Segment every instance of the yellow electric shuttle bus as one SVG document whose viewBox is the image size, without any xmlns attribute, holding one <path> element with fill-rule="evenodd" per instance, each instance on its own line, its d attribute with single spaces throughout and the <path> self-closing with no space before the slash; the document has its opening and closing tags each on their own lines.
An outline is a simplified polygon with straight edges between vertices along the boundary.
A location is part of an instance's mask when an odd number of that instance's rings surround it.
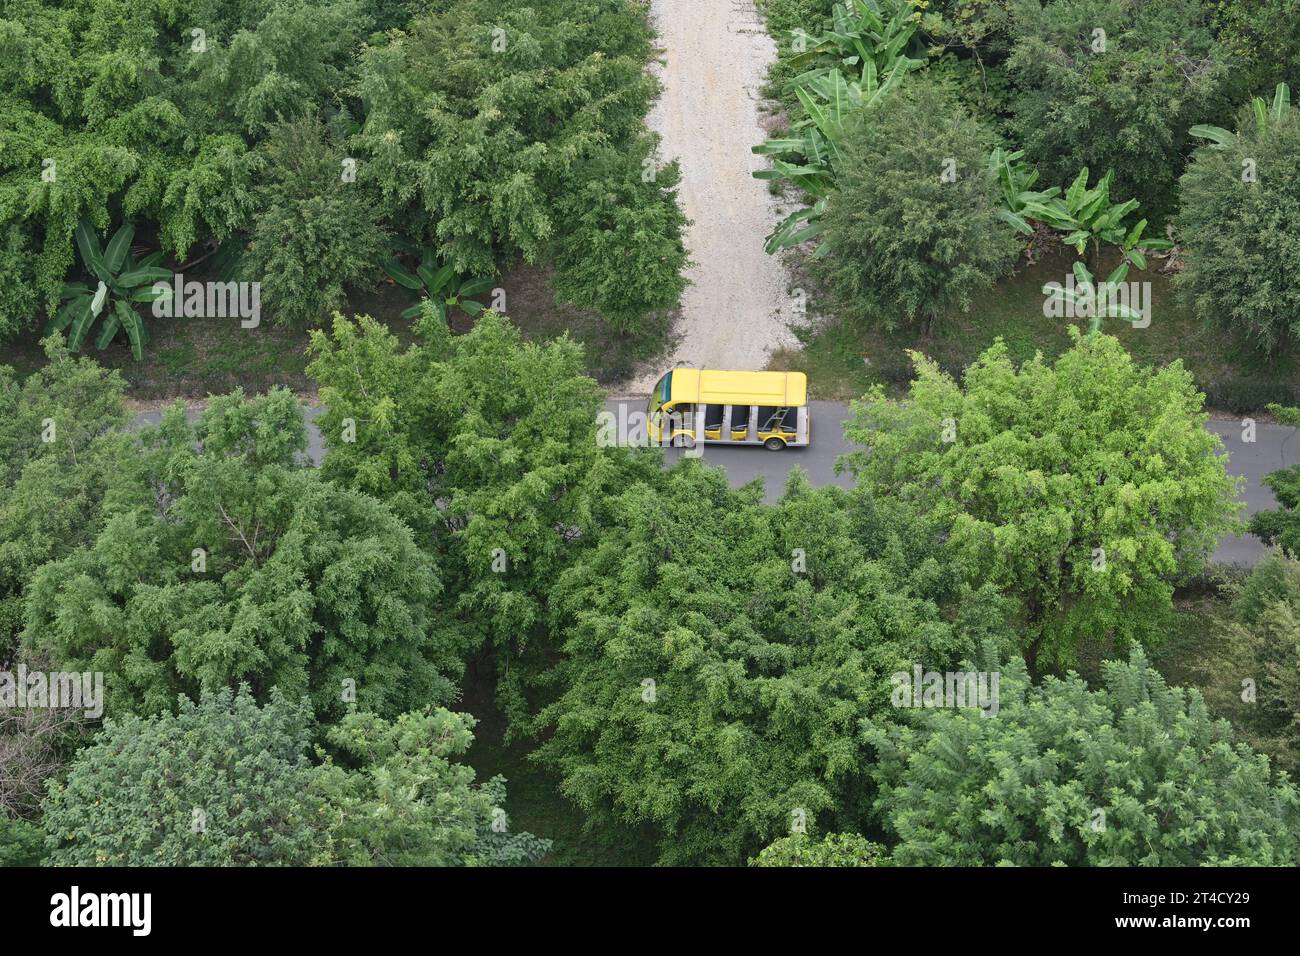
<svg viewBox="0 0 1300 956">
<path fill-rule="evenodd" d="M 714 370 L 678 367 L 666 373 L 655 386 L 648 404 L 649 436 L 653 443 L 691 446 L 698 442 L 764 446 L 770 450 L 809 445 L 810 425 L 805 373 L 798 372 L 765 372 Z"/>
</svg>

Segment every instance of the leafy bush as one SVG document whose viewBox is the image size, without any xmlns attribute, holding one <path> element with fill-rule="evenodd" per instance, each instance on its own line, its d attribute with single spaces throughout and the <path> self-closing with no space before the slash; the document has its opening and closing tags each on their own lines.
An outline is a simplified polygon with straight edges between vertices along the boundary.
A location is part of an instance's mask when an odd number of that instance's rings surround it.
<svg viewBox="0 0 1300 956">
<path fill-rule="evenodd" d="M 835 190 L 828 200 L 824 219 L 830 251 L 820 270 L 835 301 L 850 318 L 870 320 L 892 329 L 903 322 L 920 322 L 929 330 L 948 310 L 968 310 L 972 296 L 1011 269 L 1020 251 L 1013 232 L 998 216 L 1000 191 L 987 162 L 993 139 L 941 87 L 913 76 L 845 136 Z"/>
<path fill-rule="evenodd" d="M 950 573 L 936 560 L 933 530 L 888 506 L 832 488 L 813 489 L 797 471 L 776 506 L 764 506 L 757 486 L 732 491 L 723 474 L 687 462 L 661 482 L 631 487 L 616 500 L 614 518 L 599 544 L 559 578 L 552 596 L 552 630 L 564 638 L 564 657 L 551 676 L 561 693 L 539 716 L 538 726 L 552 732 L 536 756 L 560 774 L 562 792 L 599 821 L 651 825 L 662 834 L 661 862 L 739 864 L 802 821 L 808 829 L 851 830 L 864 825 L 866 764 L 857 736 L 858 719 L 888 707 L 890 674 L 920 660 L 941 667 L 964 656 L 996 662 L 1006 645 L 1003 605 L 987 592 L 949 592 Z M 948 620 L 937 610 L 940 599 L 961 604 Z"/>
<path fill-rule="evenodd" d="M 885 848 L 853 833 L 828 834 L 819 841 L 804 834 L 794 834 L 775 841 L 749 861 L 751 866 L 764 867 L 868 867 L 888 865 L 888 855 Z"/>
<path fill-rule="evenodd" d="M 292 695 L 309 695 L 317 717 L 325 721 L 342 713 L 352 691 L 359 705 L 387 716 L 452 697 L 466 648 L 460 629 L 436 610 L 441 584 L 431 558 L 416 546 L 411 532 L 378 500 L 322 480 L 302 462 L 307 435 L 296 398 L 281 389 L 249 401 L 240 392 L 212 400 L 195 426 L 187 422 L 179 404 L 167 410 L 160 425 L 141 434 L 142 448 L 123 461 L 121 481 L 94 542 L 38 569 L 27 592 L 25 640 L 69 669 L 105 672 L 108 712 L 146 714 L 168 709 L 177 696 L 249 682 L 259 700 L 274 686 Z"/>
<path fill-rule="evenodd" d="M 1228 101 L 1228 58 L 1205 25 L 1200 0 L 1169 0 L 1159 3 L 1132 3 L 1127 0 L 1059 0 L 1051 4 L 1023 3 L 1015 5 L 1012 32 L 1016 42 L 1007 65 L 1015 86 L 1013 127 L 1016 141 L 1051 184 L 1071 181 L 1082 167 L 1115 170 L 1116 195 L 1138 199 L 1158 225 L 1173 211 L 1175 182 L 1182 165 L 1190 125 L 1223 112 Z"/>
<path fill-rule="evenodd" d="M 328 862 L 318 831 L 323 801 L 311 792 L 315 771 L 307 757 L 312 712 L 305 702 L 294 704 L 275 689 L 265 707 L 259 707 L 245 687 L 236 696 L 228 689 L 207 696 L 198 704 L 180 697 L 178 712 L 149 717 L 108 718 L 96 741 L 76 754 L 66 781 L 55 785 L 45 803 L 43 820 L 51 865 L 204 865 L 208 866 L 297 865 Z"/>
<path fill-rule="evenodd" d="M 354 765 L 350 770 L 327 759 L 320 766 L 307 759 L 313 710 L 305 699 L 295 703 L 274 689 L 267 704 L 259 706 L 246 686 L 205 695 L 197 704 L 181 696 L 177 713 L 109 720 L 94 742 L 76 755 L 66 782 L 54 785 L 43 807 L 49 862 L 56 865 L 194 866 L 297 865 L 516 865 L 533 862 L 549 850 L 549 842 L 503 828 L 504 781 L 497 777 L 485 788 L 474 784 L 474 769 L 447 759 L 463 754 L 472 740 L 473 718 L 439 709 L 404 714 L 391 723 L 365 712 L 347 714 L 328 737 Z"/>
<path fill-rule="evenodd" d="M 113 433 L 130 419 L 123 400 L 125 384 L 118 372 L 102 369 L 89 359 L 72 357 L 57 333 L 45 341 L 47 363 L 19 385 L 11 369 L 0 366 L 0 607 L 0 665 L 12 661 L 22 623 L 22 603 L 35 570 L 49 561 L 60 558 L 89 543 L 100 529 L 105 497 L 120 471 L 129 439 Z"/>
<path fill-rule="evenodd" d="M 909 709 L 897 725 L 865 720 L 863 737 L 876 756 L 869 773 L 880 790 L 875 806 L 893 839 L 892 858 L 897 865 L 1144 866 L 1251 865 L 1295 866 L 1300 857 L 1300 797 L 1292 784 L 1271 775 L 1268 759 L 1232 742 L 1229 722 L 1212 720 L 1198 691 L 1168 687 L 1137 647 L 1128 660 L 1103 664 L 1104 689 L 1093 691 L 1076 675 L 1031 686 L 1022 661 L 1014 661 L 1001 672 L 999 713 L 991 720 L 975 709 Z"/>
<path fill-rule="evenodd" d="M 1300 331 L 1300 291 L 1291 277 L 1300 267 L 1300 110 L 1289 106 L 1289 89 L 1280 85 L 1268 102 L 1258 99 L 1241 112 L 1235 134 L 1209 126 L 1197 130 L 1216 142 L 1198 150 L 1180 182 L 1181 193 L 1177 224 L 1180 241 L 1186 246 L 1185 267 L 1175 278 L 1176 288 L 1201 318 L 1241 332 L 1263 353 L 1272 354 L 1293 344 Z"/>
<path fill-rule="evenodd" d="M 1173 579 L 1203 567 L 1220 535 L 1234 527 L 1236 481 L 1226 475 L 1218 437 L 1206 429 L 1199 395 L 1179 362 L 1157 370 L 1138 366 L 1114 337 L 1074 332 L 1076 343 L 1050 366 L 1040 355 L 1016 369 L 1000 339 L 970 367 L 960 385 L 916 353 L 917 376 L 906 402 L 890 401 L 879 387 L 854 406 L 856 417 L 844 428 L 850 440 L 872 450 L 848 455 L 846 463 L 872 493 L 909 500 L 944 526 L 958 566 L 976 581 L 992 583 L 1022 604 L 1021 638 L 1032 670 L 1048 662 L 1073 664 L 1079 642 L 1158 641 L 1172 606 Z"/>
<path fill-rule="evenodd" d="M 379 221 L 380 211 L 360 183 L 345 181 L 343 162 L 347 153 L 316 117 L 307 117 L 276 126 L 260 150 L 265 162 L 262 181 L 255 191 L 260 209 L 249 232 L 249 242 L 238 263 L 240 279 L 260 283 L 264 302 L 278 324 L 318 325 L 344 304 L 347 288 L 372 283 L 378 277 L 378 263 L 390 239 Z"/>
</svg>

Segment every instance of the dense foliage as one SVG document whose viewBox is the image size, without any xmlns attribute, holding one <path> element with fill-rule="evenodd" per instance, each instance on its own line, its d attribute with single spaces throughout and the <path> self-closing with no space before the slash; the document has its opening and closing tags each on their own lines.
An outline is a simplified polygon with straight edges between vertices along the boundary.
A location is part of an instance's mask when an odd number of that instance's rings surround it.
<svg viewBox="0 0 1300 956">
<path fill-rule="evenodd" d="M 90 360 L 71 357 L 57 334 L 46 341 L 47 364 L 20 384 L 11 369 L 0 366 L 0 664 L 12 662 L 22 624 L 22 599 L 36 570 L 47 561 L 62 557 L 92 540 L 100 525 L 106 491 L 117 473 L 126 442 L 114 432 L 129 420 L 123 401 L 124 382 L 118 373 L 104 370 Z"/>
<path fill-rule="evenodd" d="M 1177 286 L 1202 319 L 1242 333 L 1262 352 L 1272 353 L 1292 344 L 1300 333 L 1300 292 L 1290 278 L 1300 266 L 1300 109 L 1290 108 L 1288 87 L 1279 86 L 1267 100 L 1257 99 L 1240 113 L 1235 134 L 1211 128 L 1204 133 L 1217 141 L 1198 150 L 1180 183 L 1181 205 L 1177 219 L 1178 232 L 1188 248 L 1185 267 L 1177 278 Z"/>
<path fill-rule="evenodd" d="M 470 626 L 499 650 L 511 710 L 519 714 L 518 667 L 506 667 L 545 638 L 545 608 L 558 573 L 598 539 L 610 501 L 629 479 L 654 474 L 658 465 L 652 456 L 631 457 L 625 449 L 598 447 L 593 433 L 602 398 L 595 382 L 586 376 L 580 348 L 565 338 L 543 345 L 526 343 L 507 319 L 489 312 L 465 335 L 446 338 L 441 323 L 425 321 L 427 340 L 403 350 L 394 336 L 373 320 L 337 318 L 331 335 L 314 334 L 312 373 L 328 408 L 317 420 L 329 450 L 322 471 L 326 477 L 388 502 L 450 573 L 447 602 L 472 621 Z"/>
<path fill-rule="evenodd" d="M 957 377 L 915 352 L 916 379 L 902 396 L 870 391 L 848 421 L 850 487 L 815 487 L 797 466 L 774 501 L 700 462 L 610 444 L 597 417 L 609 406 L 572 339 L 533 340 L 500 312 L 503 271 L 537 264 L 559 300 L 601 313 L 614 331 L 661 327 L 683 290 L 678 174 L 645 128 L 654 40 L 643 0 L 69 0 L 0 2 L 0 339 L 53 320 L 42 366 L 0 372 L 0 865 L 517 866 L 539 862 L 552 846 L 512 823 L 603 842 L 664 863 L 776 867 L 956 865 L 1298 865 L 1300 857 L 1300 639 L 1300 467 L 1266 477 L 1280 507 L 1256 514 L 1251 530 L 1280 549 L 1248 575 L 1204 575 L 1215 542 L 1238 527 L 1220 442 L 1182 365 L 1142 366 L 1104 329 L 1131 315 L 1108 309 L 1057 358 L 1018 361 L 1000 340 Z M 1013 268 L 1020 247 L 1058 244 L 1078 255 L 1072 293 L 1140 271 L 1177 207 L 1179 281 L 1196 308 L 1277 353 L 1293 339 L 1300 139 L 1284 76 L 1300 63 L 1294 32 L 1278 28 L 1297 0 L 761 0 L 781 48 L 773 79 L 791 125 L 756 150 L 773 161 L 758 177 L 803 187 L 768 250 L 809 252 L 838 312 L 883 326 L 888 339 L 930 328 Z M 208 397 L 201 412 L 176 403 L 150 425 L 126 408 L 124 381 L 67 348 L 120 335 L 142 347 L 151 278 L 177 270 L 261 283 L 272 321 L 311 327 L 308 376 L 320 387 L 311 431 L 300 399 L 285 389 Z M 104 673 L 105 716 L 9 703 L 16 666 Z M 344 311 L 348 298 L 387 275 L 415 302 L 392 327 Z M 533 763 L 526 801 L 508 805 L 505 779 L 473 769 Z M 970 675 L 989 699 L 921 694 L 920 682 Z"/>
<path fill-rule="evenodd" d="M 750 860 L 750 866 L 767 867 L 866 867 L 888 865 L 888 858 L 884 847 L 853 833 L 828 834 L 818 841 L 805 834 L 793 834 L 775 841 Z"/>
<path fill-rule="evenodd" d="M 188 423 L 180 404 L 166 411 L 159 426 L 144 431 L 138 453 L 122 463 L 115 502 L 94 542 L 35 571 L 26 603 L 26 641 L 69 668 L 107 673 L 110 712 L 149 714 L 170 707 L 176 696 L 248 682 L 260 700 L 275 686 L 289 695 L 309 695 L 318 718 L 338 715 L 351 700 L 385 715 L 451 699 L 463 652 L 459 631 L 435 611 L 440 582 L 429 556 L 416 546 L 412 533 L 380 501 L 322 480 L 301 461 L 307 435 L 296 399 L 283 390 L 250 400 L 237 393 L 213 400 L 195 424 Z"/>
<path fill-rule="evenodd" d="M 619 330 L 632 330 L 648 312 L 675 307 L 683 287 L 682 215 L 675 202 L 676 168 L 655 169 L 655 143 L 642 124 L 657 84 L 642 68 L 651 53 L 651 34 L 641 5 L 627 0 L 535 0 L 525 5 L 489 0 L 461 0 L 417 17 L 403 34 L 363 50 L 355 89 L 365 117 L 356 142 L 371 159 L 369 175 L 389 220 L 406 236 L 435 242 L 441 255 L 463 273 L 491 274 L 501 254 L 555 264 L 557 289 L 567 301 L 599 311 Z"/>
<path fill-rule="evenodd" d="M 969 309 L 971 296 L 1011 269 L 1020 249 L 1013 232 L 998 216 L 999 189 L 986 161 L 993 140 L 938 84 L 913 78 L 845 136 L 835 189 L 828 200 L 824 218 L 829 251 L 822 273 L 843 315 L 871 319 L 889 329 L 908 322 L 931 329 L 942 315 Z"/>
<path fill-rule="evenodd" d="M 1225 87 L 1231 70 L 1227 58 L 1206 26 L 1199 0 L 1166 0 L 1160 3 L 1133 3 L 1128 0 L 1057 0 L 1051 4 L 1022 3 L 1017 6 L 1013 31 L 1016 40 L 1007 65 L 1016 88 L 1013 126 L 1017 142 L 1050 182 L 1068 182 L 1080 167 L 1116 170 L 1116 193 L 1139 200 L 1158 215 L 1173 211 L 1173 186 L 1186 151 L 1188 129 L 1196 122 L 1219 116 L 1228 104 Z"/>
<path fill-rule="evenodd" d="M 934 538 L 896 510 L 831 488 L 813 489 L 796 473 L 777 505 L 763 506 L 756 487 L 731 491 L 722 474 L 688 465 L 673 470 L 662 487 L 631 487 L 615 502 L 615 529 L 559 579 L 552 599 L 554 628 L 563 635 L 566 658 L 555 670 L 562 694 L 539 718 L 554 733 L 539 749 L 539 758 L 560 770 L 563 791 L 586 811 L 626 822 L 653 823 L 662 833 L 663 863 L 740 863 L 800 821 L 834 830 L 863 825 L 867 762 L 857 739 L 857 721 L 888 706 L 890 674 L 919 660 L 942 669 L 962 656 L 997 661 L 1004 645 L 999 602 L 988 593 L 963 593 L 957 620 L 945 620 L 938 610 L 950 575 L 933 554 Z"/>
<path fill-rule="evenodd" d="M 472 718 L 442 710 L 404 714 L 391 724 L 371 714 L 352 713 L 330 732 L 330 739 L 358 765 L 351 771 L 328 760 L 319 765 L 308 758 L 312 710 L 305 700 L 294 703 L 276 689 L 263 707 L 244 688 L 205 695 L 198 704 L 181 697 L 178 713 L 107 721 L 96 741 L 78 753 L 66 781 L 53 788 L 45 806 L 44 824 L 50 863 L 58 865 L 501 865 L 532 861 L 549 846 L 528 834 L 511 835 L 493 814 L 505 793 L 500 778 L 489 789 L 473 784 L 473 769 L 446 759 L 463 753 L 472 739 Z"/>
<path fill-rule="evenodd" d="M 264 284 L 265 304 L 280 323 L 323 321 L 348 290 L 373 284 L 389 232 L 430 240 L 460 269 L 491 275 L 512 258 L 554 264 L 559 295 L 601 313 L 616 329 L 635 331 L 648 313 L 675 307 L 682 288 L 684 220 L 675 200 L 676 168 L 654 169 L 655 142 L 643 126 L 655 82 L 642 70 L 652 51 L 645 9 L 635 0 L 533 0 L 526 6 L 494 0 L 454 0 L 433 5 L 327 0 L 78 0 L 61 4 L 13 0 L 0 11 L 0 340 L 32 327 L 40 311 L 55 309 L 64 280 L 74 278 L 74 230 L 83 218 L 101 233 L 130 222 L 178 263 L 199 264 L 220 244 L 243 257 L 239 278 Z"/>
<path fill-rule="evenodd" d="M 1202 568 L 1219 535 L 1230 528 L 1235 487 L 1215 453 L 1221 440 L 1206 428 L 1199 395 L 1179 364 L 1156 370 L 1138 366 L 1113 336 L 1076 333 L 1075 345 L 1052 365 L 1039 356 L 1017 368 L 999 341 L 956 382 L 923 356 L 915 356 L 917 376 L 906 402 L 889 401 L 879 389 L 855 405 L 856 418 L 846 425 L 846 435 L 871 451 L 848 455 L 847 464 L 873 492 L 912 501 L 943 523 L 960 566 L 977 580 L 992 582 L 1021 603 L 1022 642 L 1032 669 L 1051 663 L 1073 663 L 1081 641 L 1106 647 L 1157 640 L 1168 615 L 1176 576 Z"/>
<path fill-rule="evenodd" d="M 1093 692 L 1077 675 L 1030 685 L 1022 662 L 1014 661 L 1002 671 L 999 714 L 988 720 L 977 710 L 926 709 L 905 711 L 897 723 L 864 723 L 864 738 L 875 754 L 870 774 L 880 790 L 876 805 L 893 840 L 892 860 L 899 865 L 1088 865 L 1092 866 L 1295 865 L 1300 856 L 1300 796 L 1291 782 L 1274 782 L 1267 759 L 1231 742 L 1231 725 L 1211 719 L 1199 692 L 1168 687 L 1138 648 L 1129 660 L 1104 664 L 1104 688 Z"/>
<path fill-rule="evenodd" d="M 1233 603 L 1234 621 L 1221 652 L 1211 661 L 1216 673 L 1223 676 L 1227 691 L 1223 696 L 1223 709 L 1253 748 L 1269 755 L 1278 767 L 1287 771 L 1294 780 L 1300 777 L 1300 562 L 1277 555 L 1257 565 Z"/>
</svg>

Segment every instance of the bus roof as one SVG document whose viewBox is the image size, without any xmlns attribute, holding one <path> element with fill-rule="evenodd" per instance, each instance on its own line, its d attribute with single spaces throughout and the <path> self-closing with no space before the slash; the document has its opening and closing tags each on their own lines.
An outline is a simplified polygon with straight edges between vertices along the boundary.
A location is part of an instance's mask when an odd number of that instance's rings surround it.
<svg viewBox="0 0 1300 956">
<path fill-rule="evenodd" d="M 678 367 L 672 370 L 670 401 L 692 403 L 798 407 L 806 404 L 806 375 L 801 372 L 765 372 L 697 369 L 686 367 Z"/>
</svg>

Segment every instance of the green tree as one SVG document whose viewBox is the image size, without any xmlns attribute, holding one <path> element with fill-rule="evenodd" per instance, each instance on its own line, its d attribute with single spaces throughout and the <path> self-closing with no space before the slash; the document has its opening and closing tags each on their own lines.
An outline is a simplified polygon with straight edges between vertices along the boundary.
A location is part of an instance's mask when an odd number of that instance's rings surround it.
<svg viewBox="0 0 1300 956">
<path fill-rule="evenodd" d="M 474 717 L 441 709 L 406 713 L 390 723 L 370 713 L 351 713 L 327 732 L 327 740 L 355 770 L 347 771 L 331 763 L 324 771 L 317 790 L 328 795 L 334 820 L 332 839 L 336 860 L 347 865 L 409 866 L 508 866 L 534 863 L 549 851 L 551 843 L 527 833 L 513 833 L 505 809 L 505 780 L 498 776 L 478 786 L 473 768 L 452 759 L 463 756 L 473 740 Z"/>
<path fill-rule="evenodd" d="M 1212 127 L 1198 129 L 1217 142 L 1197 150 L 1180 183 L 1180 206 L 1177 217 L 1178 235 L 1186 248 L 1184 269 L 1174 279 L 1179 292 L 1201 318 L 1240 333 L 1262 352 L 1272 354 L 1293 344 L 1300 331 L 1300 292 L 1289 277 L 1300 265 L 1300 110 L 1289 107 L 1289 90 L 1283 85 L 1275 90 L 1268 103 L 1259 98 L 1241 112 L 1235 135 Z"/>
<path fill-rule="evenodd" d="M 888 865 L 888 854 L 883 846 L 869 841 L 855 833 L 829 834 L 818 841 L 805 834 L 795 834 L 776 840 L 748 862 L 751 866 L 762 867 L 871 867 Z"/>
<path fill-rule="evenodd" d="M 1016 40 L 1007 65 L 1015 87 L 1012 124 L 1015 139 L 1048 183 L 1069 183 L 1083 166 L 1098 170 L 1114 169 L 1116 195 L 1139 199 L 1155 223 L 1162 223 L 1173 210 L 1175 181 L 1181 169 L 1190 125 L 1221 113 L 1226 106 L 1229 75 L 1228 58 L 1206 26 L 1201 0 L 1166 0 L 1160 3 L 1132 3 L 1127 0 L 1059 0 L 1050 4 L 1019 2 L 1013 8 L 1012 34 Z"/>
<path fill-rule="evenodd" d="M 913 76 L 844 136 L 835 190 L 828 199 L 824 220 L 829 252 L 820 269 L 834 299 L 850 317 L 870 320 L 894 329 L 902 322 L 921 322 L 928 331 L 950 310 L 968 310 L 972 295 L 1012 268 L 1020 249 L 1013 232 L 999 217 L 1000 187 L 987 165 L 992 139 L 941 86 Z"/>
<path fill-rule="evenodd" d="M 386 715 L 451 698 L 466 648 L 460 630 L 437 610 L 440 581 L 430 556 L 417 547 L 410 531 L 378 500 L 320 479 L 305 463 L 306 432 L 298 402 L 288 391 L 278 390 L 249 401 L 240 392 L 212 400 L 196 424 L 189 424 L 179 403 L 168 410 L 159 426 L 141 433 L 142 450 L 123 463 L 125 488 L 92 543 L 36 571 L 26 599 L 26 641 L 71 669 L 105 672 L 110 713 L 150 713 L 170 708 L 177 696 L 248 682 L 260 701 L 274 685 L 295 696 L 309 694 L 318 719 L 340 714 L 353 692 L 359 705 Z"/>
<path fill-rule="evenodd" d="M 273 690 L 266 705 L 260 708 L 245 687 L 236 695 L 229 688 L 207 696 L 197 704 L 181 696 L 178 711 L 147 717 L 109 717 L 94 742 L 76 754 L 65 782 L 53 785 L 44 805 L 43 823 L 51 865 L 178 866 L 308 865 L 329 862 L 317 828 L 327 806 L 311 789 L 317 772 L 306 756 L 311 729 L 311 708 Z"/>
<path fill-rule="evenodd" d="M 387 217 L 399 233 L 436 245 L 438 257 L 463 275 L 491 275 L 502 256 L 555 265 L 557 293 L 581 307 L 597 309 L 619 330 L 635 330 L 648 314 L 677 306 L 686 258 L 680 235 L 685 222 L 675 200 L 676 172 L 672 166 L 643 177 L 653 166 L 654 139 L 646 133 L 643 122 L 658 84 L 643 68 L 653 54 L 652 35 L 643 5 L 592 0 L 534 0 L 524 5 L 504 5 L 495 0 L 459 0 L 418 15 L 403 33 L 367 47 L 360 58 L 355 89 L 366 115 L 357 143 L 364 150 Z"/>
<path fill-rule="evenodd" d="M 581 348 L 566 338 L 542 345 L 526 343 L 508 319 L 486 311 L 469 333 L 448 338 L 445 326 L 430 309 L 421 325 L 429 340 L 403 350 L 394 336 L 373 320 L 336 318 L 332 335 L 314 334 L 309 372 L 318 383 L 326 410 L 316 419 L 329 449 L 322 470 L 329 479 L 383 499 L 415 530 L 418 539 L 434 553 L 447 578 L 448 600 L 498 652 L 497 664 L 513 715 L 522 716 L 520 658 L 551 646 L 544 623 L 550 591 L 561 570 L 598 539 L 614 495 L 630 481 L 657 473 L 659 457 L 597 446 L 596 421 L 603 399 L 595 382 L 585 375 Z"/>
<path fill-rule="evenodd" d="M 564 658 L 553 669 L 559 698 L 541 711 L 537 727 L 551 732 L 535 758 L 559 772 L 562 792 L 597 820 L 655 827 L 662 836 L 661 862 L 740 864 L 801 822 L 810 830 L 855 830 L 864 825 L 866 766 L 857 738 L 857 720 L 888 707 L 890 674 L 921 660 L 942 667 L 965 656 L 996 662 L 1006 646 L 1001 605 L 990 593 L 946 592 L 951 575 L 935 558 L 935 536 L 895 509 L 833 487 L 813 489 L 797 471 L 777 506 L 764 506 L 758 485 L 732 491 L 723 473 L 686 462 L 658 483 L 640 484 L 623 492 L 599 544 L 559 578 L 552 596 L 552 629 L 564 638 Z M 945 620 L 937 603 L 961 605 Z"/>
<path fill-rule="evenodd" d="M 1094 692 L 1076 675 L 1031 686 L 1022 662 L 1014 661 L 1001 672 L 999 712 L 991 719 L 972 709 L 918 709 L 902 712 L 899 723 L 864 720 L 862 736 L 875 755 L 869 774 L 879 789 L 875 808 L 893 840 L 892 857 L 897 865 L 1146 866 L 1250 865 L 1294 866 L 1300 858 L 1300 795 L 1289 781 L 1273 777 L 1267 758 L 1233 742 L 1229 723 L 1212 720 L 1198 691 L 1168 687 L 1137 647 L 1128 660 L 1103 664 L 1104 687 Z"/>
<path fill-rule="evenodd" d="M 1219 439 L 1204 427 L 1206 416 L 1190 374 L 1177 362 L 1158 370 L 1139 367 L 1114 337 L 1074 332 L 1074 346 L 1050 365 L 1040 355 L 1017 368 L 1000 340 L 967 369 L 960 386 L 929 360 L 914 353 L 917 375 L 906 401 L 889 401 L 879 387 L 854 406 L 855 418 L 845 426 L 847 437 L 871 451 L 849 454 L 843 463 L 875 494 L 909 500 L 941 522 L 959 567 L 977 581 L 988 581 L 1021 603 L 1023 645 L 1030 665 L 1073 663 L 1080 642 L 1154 642 L 1171 608 L 1174 579 L 1203 566 L 1220 534 L 1234 527 L 1236 481 L 1226 474 Z"/>
<path fill-rule="evenodd" d="M 308 759 L 314 716 L 306 698 L 294 703 L 276 688 L 261 707 L 245 686 L 204 695 L 197 704 L 182 696 L 176 713 L 107 720 L 96 740 L 76 755 L 66 781 L 53 786 L 44 804 L 43 821 L 50 863 L 57 865 L 202 866 L 285 865 L 517 865 L 533 862 L 549 849 L 549 842 L 502 828 L 505 794 L 501 777 L 477 786 L 473 769 L 449 759 L 463 754 L 472 739 L 473 717 L 440 709 L 403 714 L 391 723 L 365 712 L 348 713 L 327 735 L 347 764 Z"/>
<path fill-rule="evenodd" d="M 11 661 L 22 625 L 22 599 L 37 568 L 90 542 L 100 528 L 104 499 L 119 475 L 129 440 L 115 432 L 129 420 L 123 399 L 125 384 L 118 372 L 102 369 L 89 359 L 72 357 L 57 333 L 44 341 L 47 363 L 19 384 L 11 368 L 0 366 L 0 664 Z"/>
<path fill-rule="evenodd" d="M 358 164 L 350 180 L 346 152 L 317 117 L 311 116 L 278 125 L 260 149 L 266 158 L 264 177 L 256 191 L 261 209 L 249 233 L 249 243 L 237 266 L 242 280 L 260 283 L 265 302 L 278 324 L 321 325 L 344 303 L 346 289 L 374 281 L 389 239 L 379 221 L 380 211 L 366 187 Z"/>
</svg>

